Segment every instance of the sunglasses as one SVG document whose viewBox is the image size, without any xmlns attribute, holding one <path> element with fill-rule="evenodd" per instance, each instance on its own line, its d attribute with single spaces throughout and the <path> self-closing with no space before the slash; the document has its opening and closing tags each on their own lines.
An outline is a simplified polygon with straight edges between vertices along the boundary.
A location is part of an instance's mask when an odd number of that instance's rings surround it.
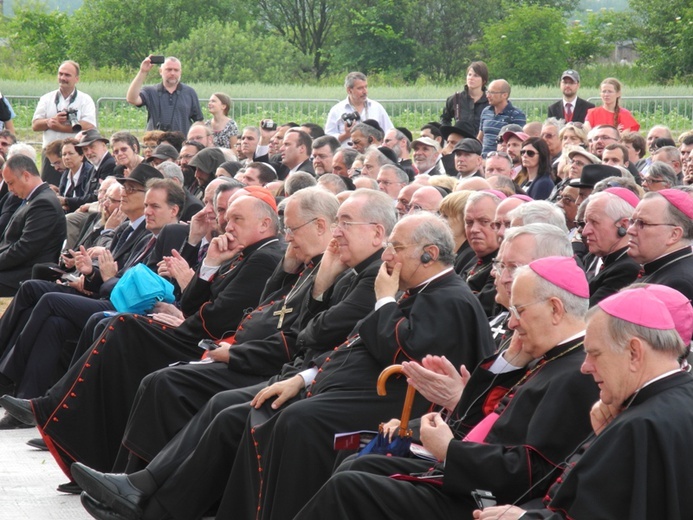
<svg viewBox="0 0 693 520">
<path fill-rule="evenodd" d="M 536 156 L 537 154 L 537 152 L 533 150 L 525 149 L 526 150 L 521 150 L 521 155 L 525 155 L 530 158 L 532 158 Z"/>
</svg>

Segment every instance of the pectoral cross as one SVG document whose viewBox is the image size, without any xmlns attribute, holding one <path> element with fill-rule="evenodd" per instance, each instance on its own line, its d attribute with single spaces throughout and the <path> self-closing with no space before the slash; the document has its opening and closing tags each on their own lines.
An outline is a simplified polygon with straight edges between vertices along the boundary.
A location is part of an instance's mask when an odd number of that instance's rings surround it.
<svg viewBox="0 0 693 520">
<path fill-rule="evenodd" d="M 281 329 L 282 327 L 285 315 L 291 313 L 295 309 L 291 308 L 287 308 L 286 303 L 285 301 L 281 309 L 273 313 L 273 316 L 279 316 L 278 325 L 277 324 L 277 329 Z"/>
</svg>

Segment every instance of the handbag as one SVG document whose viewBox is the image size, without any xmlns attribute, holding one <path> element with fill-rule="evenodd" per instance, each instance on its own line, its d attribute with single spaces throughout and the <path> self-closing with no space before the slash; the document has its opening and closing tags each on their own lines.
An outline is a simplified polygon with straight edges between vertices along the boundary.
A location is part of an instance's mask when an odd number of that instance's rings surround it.
<svg viewBox="0 0 693 520">
<path fill-rule="evenodd" d="M 144 264 L 138 264 L 129 269 L 125 273 L 116 284 L 111 293 L 110 299 L 115 308 L 119 312 L 142 314 L 152 309 L 157 302 L 173 303 L 175 299 L 173 294 L 174 288 L 172 284 L 154 272 Z"/>
</svg>

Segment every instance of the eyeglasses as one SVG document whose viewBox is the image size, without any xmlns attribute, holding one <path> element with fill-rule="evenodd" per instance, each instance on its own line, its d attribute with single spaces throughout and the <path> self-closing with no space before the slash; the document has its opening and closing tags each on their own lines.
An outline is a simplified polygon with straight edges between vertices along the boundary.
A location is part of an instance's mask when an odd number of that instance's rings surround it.
<svg viewBox="0 0 693 520">
<path fill-rule="evenodd" d="M 139 192 L 143 192 L 147 191 L 145 189 L 137 188 L 133 186 L 125 186 L 124 185 L 123 190 L 126 194 L 131 194 Z"/>
<path fill-rule="evenodd" d="M 406 211 L 409 211 L 410 207 L 410 206 L 409 202 L 404 199 L 400 199 L 402 198 L 398 199 L 397 198 L 397 203 L 401 204 Z"/>
<path fill-rule="evenodd" d="M 511 161 L 512 160 L 509 154 L 499 151 L 490 151 L 486 156 L 487 159 L 492 157 L 497 156 L 504 158 Z M 499 142 L 502 142 L 502 138 L 499 138 Z"/>
<path fill-rule="evenodd" d="M 514 278 L 515 273 L 518 268 L 523 267 L 523 265 L 512 265 L 506 264 L 501 261 L 497 259 L 492 261 L 493 268 L 496 273 L 500 275 L 503 271 L 507 270 L 509 276 Z"/>
<path fill-rule="evenodd" d="M 62 168 L 63 166 L 63 165 L 62 161 L 56 161 L 54 162 L 50 162 L 50 164 L 54 169 L 57 168 Z"/>
<path fill-rule="evenodd" d="M 288 235 L 294 235 L 296 231 L 297 231 L 303 227 L 317 220 L 317 217 L 316 217 L 298 226 L 293 227 L 285 226 L 285 234 Z"/>
<path fill-rule="evenodd" d="M 574 220 L 573 222 L 577 228 L 584 228 L 586 224 L 586 222 L 582 220 Z"/>
<path fill-rule="evenodd" d="M 509 311 L 516 320 L 521 320 L 521 310 L 522 310 L 530 306 L 548 301 L 548 299 L 542 299 L 537 301 L 517 306 L 512 305 L 508 307 Z"/>
<path fill-rule="evenodd" d="M 661 183 L 667 182 L 662 179 L 653 179 L 646 177 L 642 180 L 643 185 L 644 184 L 648 184 L 646 185 Z"/>
<path fill-rule="evenodd" d="M 629 226 L 634 226 L 641 230 L 646 227 L 663 226 L 669 226 L 676 227 L 676 224 L 662 223 L 647 223 L 640 219 L 628 219 Z"/>
<path fill-rule="evenodd" d="M 511 221 L 507 220 L 505 221 L 494 221 L 490 223 L 491 228 L 495 231 L 499 231 L 502 227 L 508 228 L 511 227 Z"/>
<path fill-rule="evenodd" d="M 341 229 L 344 231 L 348 231 L 352 226 L 369 225 L 379 225 L 375 222 L 365 222 L 345 221 L 338 221 L 333 227 Z"/>
<path fill-rule="evenodd" d="M 559 195 L 558 197 L 557 195 L 556 201 L 562 201 L 566 203 L 574 204 L 576 201 L 577 200 L 566 195 Z"/>
<path fill-rule="evenodd" d="M 537 154 L 537 152 L 533 150 L 525 149 L 526 150 L 521 150 L 521 155 L 525 155 L 531 158 L 535 157 Z"/>
</svg>

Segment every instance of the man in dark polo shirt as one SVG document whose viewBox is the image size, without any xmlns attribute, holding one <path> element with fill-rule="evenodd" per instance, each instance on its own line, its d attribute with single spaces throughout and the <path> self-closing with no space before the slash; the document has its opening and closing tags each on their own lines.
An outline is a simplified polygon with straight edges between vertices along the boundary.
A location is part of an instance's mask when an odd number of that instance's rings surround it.
<svg viewBox="0 0 693 520">
<path fill-rule="evenodd" d="M 128 89 L 126 96 L 127 102 L 137 107 L 146 106 L 148 113 L 147 130 L 179 131 L 187 135 L 192 122 L 204 120 L 202 114 L 197 94 L 191 87 L 180 82 L 181 72 L 181 63 L 176 57 L 168 57 L 160 67 L 159 71 L 162 78 L 161 84 L 142 87 L 147 76 L 153 65 L 150 55 L 142 62 L 138 73 Z"/>
</svg>

